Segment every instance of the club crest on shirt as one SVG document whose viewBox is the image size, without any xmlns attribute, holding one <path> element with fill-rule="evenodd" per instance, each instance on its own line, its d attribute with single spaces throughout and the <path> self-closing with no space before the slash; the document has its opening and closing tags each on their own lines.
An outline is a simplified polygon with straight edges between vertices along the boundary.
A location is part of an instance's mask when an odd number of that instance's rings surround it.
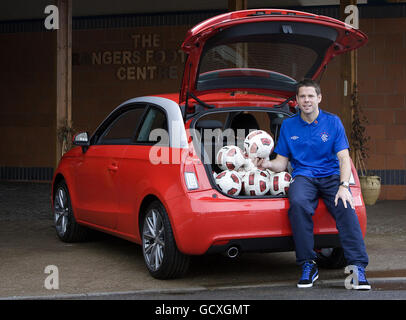
<svg viewBox="0 0 406 320">
<path fill-rule="evenodd" d="M 320 135 L 321 138 L 323 142 L 327 142 L 329 138 L 329 136 L 327 132 L 322 132 Z"/>
</svg>

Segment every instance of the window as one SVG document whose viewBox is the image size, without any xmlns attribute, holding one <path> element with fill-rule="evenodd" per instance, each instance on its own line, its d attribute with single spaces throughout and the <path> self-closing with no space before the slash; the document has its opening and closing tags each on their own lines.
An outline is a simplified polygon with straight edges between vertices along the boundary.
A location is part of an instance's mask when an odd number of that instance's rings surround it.
<svg viewBox="0 0 406 320">
<path fill-rule="evenodd" d="M 148 142 L 155 143 L 158 141 L 150 139 L 150 133 L 155 129 L 162 129 L 168 132 L 167 117 L 163 111 L 155 107 L 150 107 L 140 128 L 138 136 L 135 142 Z"/>
<path fill-rule="evenodd" d="M 109 126 L 102 136 L 99 142 L 101 144 L 131 144 L 133 141 L 136 128 L 139 121 L 145 109 L 146 108 L 140 107 L 126 111 L 115 119 Z"/>
<path fill-rule="evenodd" d="M 205 52 L 202 58 L 200 68 L 200 75 L 212 71 L 223 69 L 227 69 L 244 68 L 273 71 L 294 79 L 300 79 L 304 77 L 317 60 L 317 53 L 311 48 L 289 43 L 255 42 L 243 42 L 239 43 L 234 43 L 216 46 Z"/>
</svg>

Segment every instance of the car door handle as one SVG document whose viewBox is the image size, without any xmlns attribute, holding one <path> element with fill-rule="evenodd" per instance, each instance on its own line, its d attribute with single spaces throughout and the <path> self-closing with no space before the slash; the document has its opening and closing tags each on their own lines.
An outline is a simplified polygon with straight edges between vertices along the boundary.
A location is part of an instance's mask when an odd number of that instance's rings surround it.
<svg viewBox="0 0 406 320">
<path fill-rule="evenodd" d="M 118 171 L 118 167 L 117 164 L 112 164 L 108 166 L 108 170 L 111 171 L 115 171 L 113 172 Z"/>
</svg>

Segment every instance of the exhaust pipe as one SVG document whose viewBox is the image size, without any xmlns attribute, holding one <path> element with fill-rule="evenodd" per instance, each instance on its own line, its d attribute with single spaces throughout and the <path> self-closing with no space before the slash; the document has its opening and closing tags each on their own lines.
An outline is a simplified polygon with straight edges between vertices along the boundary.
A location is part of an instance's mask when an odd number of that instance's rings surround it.
<svg viewBox="0 0 406 320">
<path fill-rule="evenodd" d="M 226 252 L 227 257 L 232 258 L 232 259 L 237 257 L 239 255 L 239 251 L 238 247 L 233 246 L 229 248 L 228 248 Z"/>
</svg>

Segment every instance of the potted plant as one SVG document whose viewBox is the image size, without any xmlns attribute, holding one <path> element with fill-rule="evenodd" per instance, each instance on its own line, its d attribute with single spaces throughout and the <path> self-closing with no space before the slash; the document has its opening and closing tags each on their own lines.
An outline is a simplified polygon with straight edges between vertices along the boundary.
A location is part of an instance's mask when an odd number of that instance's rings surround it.
<svg viewBox="0 0 406 320">
<path fill-rule="evenodd" d="M 358 93 L 357 86 L 354 82 L 354 88 L 352 96 L 352 116 L 351 139 L 352 148 L 351 149 L 351 156 L 358 172 L 360 181 L 362 194 L 366 205 L 374 205 L 376 202 L 379 196 L 381 188 L 381 177 L 374 175 L 367 175 L 367 169 L 366 171 L 365 160 L 369 157 L 368 152 L 369 150 L 367 144 L 370 138 L 366 133 L 365 123 L 367 125 L 368 120 L 364 114 L 358 100 Z"/>
</svg>

